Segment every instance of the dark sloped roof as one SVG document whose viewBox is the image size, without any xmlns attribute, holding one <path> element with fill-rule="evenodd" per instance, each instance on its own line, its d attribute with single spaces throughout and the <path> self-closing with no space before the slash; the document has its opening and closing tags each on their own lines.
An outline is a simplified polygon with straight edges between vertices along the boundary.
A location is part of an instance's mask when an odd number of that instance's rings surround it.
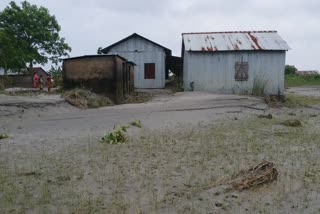
<svg viewBox="0 0 320 214">
<path fill-rule="evenodd" d="M 172 53 L 173 52 L 169 49 L 163 46 L 148 39 L 136 33 L 133 33 L 133 34 L 113 44 L 101 50 L 101 52 L 105 53 L 106 55 L 110 50 L 110 49 L 126 41 L 132 39 L 130 38 L 134 38 L 137 37 L 147 41 L 159 47 L 163 48 L 167 55 L 171 55 Z"/>
<path fill-rule="evenodd" d="M 99 54 L 97 55 L 86 55 L 74 57 L 67 58 L 63 59 L 65 61 L 77 59 L 89 58 L 102 57 L 117 57 L 130 64 L 135 65 L 137 64 L 133 63 L 135 62 L 129 61 L 125 58 L 119 55 L 115 54 Z"/>
<path fill-rule="evenodd" d="M 29 68 L 29 72 L 33 73 L 37 72 L 41 72 L 41 71 L 47 74 L 49 73 L 46 71 L 41 67 L 32 67 L 34 68 Z"/>
</svg>

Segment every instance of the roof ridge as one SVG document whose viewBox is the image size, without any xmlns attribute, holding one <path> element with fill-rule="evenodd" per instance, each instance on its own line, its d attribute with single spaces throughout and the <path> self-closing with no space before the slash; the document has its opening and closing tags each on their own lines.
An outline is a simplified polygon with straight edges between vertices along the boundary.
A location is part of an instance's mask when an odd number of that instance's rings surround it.
<svg viewBox="0 0 320 214">
<path fill-rule="evenodd" d="M 218 32 L 196 32 L 182 33 L 182 35 L 198 34 L 217 34 L 232 33 L 277 33 L 277 31 L 275 30 L 271 30 L 267 31 L 226 31 L 222 32 L 224 31 Z"/>
<path fill-rule="evenodd" d="M 164 49 L 165 51 L 168 55 L 172 55 L 172 51 L 170 49 L 163 46 L 137 33 L 134 33 L 122 39 L 117 42 L 114 43 L 102 49 L 101 51 L 104 53 L 108 52 L 109 50 L 115 46 L 116 46 L 134 37 L 138 37 L 143 39 L 151 43 Z"/>
</svg>

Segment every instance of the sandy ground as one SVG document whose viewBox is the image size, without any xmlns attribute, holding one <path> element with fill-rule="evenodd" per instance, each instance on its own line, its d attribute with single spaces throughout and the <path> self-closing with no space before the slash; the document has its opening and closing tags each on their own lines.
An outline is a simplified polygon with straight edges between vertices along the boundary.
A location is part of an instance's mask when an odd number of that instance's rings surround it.
<svg viewBox="0 0 320 214">
<path fill-rule="evenodd" d="M 139 104 L 128 104 L 97 109 L 79 110 L 65 103 L 59 96 L 15 97 L 0 95 L 0 133 L 8 133 L 11 138 L 0 140 L 0 212 L 5 213 L 158 213 L 275 213 L 316 213 L 320 211 L 319 168 L 320 119 L 318 110 L 309 108 L 289 109 L 285 108 L 275 109 L 269 108 L 260 98 L 230 95 L 221 95 L 199 92 L 188 92 L 169 95 L 162 95 L 147 103 Z M 217 185 L 221 181 L 230 179 L 240 171 L 256 164 L 265 159 L 275 162 L 278 167 L 280 177 L 277 182 L 256 189 L 243 192 L 232 191 L 227 193 Z M 99 138 L 118 124 L 127 124 L 135 119 L 141 120 L 143 128 L 130 128 L 128 134 L 130 139 L 128 143 L 120 145 L 104 145 L 99 142 Z M 279 125 L 281 121 L 293 117 L 303 121 L 303 128 L 287 128 Z M 269 114 L 274 116 L 273 120 L 257 119 L 257 114 Z M 305 90 L 292 89 L 295 94 Z"/>
<path fill-rule="evenodd" d="M 203 93 L 179 93 L 174 95 L 165 97 L 155 98 L 152 102 L 140 104 L 128 104 L 97 109 L 83 110 L 79 110 L 63 102 L 62 98 L 57 95 L 51 96 L 25 97 L 13 97 L 2 95 L 0 98 L 0 106 L 5 106 L 6 113 L 1 114 L 12 116 L 4 117 L 0 128 L 14 136 L 24 138 L 28 135 L 28 138 L 34 138 L 38 139 L 39 135 L 49 138 L 53 136 L 81 138 L 83 137 L 101 135 L 118 124 L 127 123 L 135 119 L 141 119 L 147 128 L 154 129 L 170 127 L 175 127 L 181 123 L 197 125 L 200 122 L 209 122 L 226 114 L 230 114 L 242 112 L 262 111 L 266 109 L 266 105 L 261 103 L 261 99 L 250 97 L 245 97 L 229 95 L 219 95 Z M 10 106 L 14 107 L 11 110 Z"/>
<path fill-rule="evenodd" d="M 287 89 L 287 92 L 290 93 L 296 94 L 299 95 L 307 96 L 320 97 L 320 86 L 306 86 L 302 87 L 292 87 Z"/>
</svg>

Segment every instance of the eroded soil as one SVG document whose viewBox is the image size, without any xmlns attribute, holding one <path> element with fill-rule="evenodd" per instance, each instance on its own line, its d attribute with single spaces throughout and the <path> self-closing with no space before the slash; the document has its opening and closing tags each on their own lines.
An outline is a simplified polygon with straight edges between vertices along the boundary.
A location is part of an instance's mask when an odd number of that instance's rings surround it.
<svg viewBox="0 0 320 214">
<path fill-rule="evenodd" d="M 263 99 L 251 97 L 192 92 L 163 96 L 145 104 L 131 104 L 86 110 L 80 110 L 58 100 L 48 105 L 40 105 L 44 99 L 36 98 L 37 106 L 30 105 L 30 100 L 25 101 L 29 105 L 12 105 L 13 101 L 7 102 L 5 96 L 0 97 L 0 133 L 8 133 L 11 138 L 0 140 L 0 213 L 181 213 L 316 213 L 320 211 L 320 167 L 320 116 L 317 108 L 270 108 L 263 103 Z M 267 159 L 275 164 L 279 173 L 277 181 L 265 185 L 240 192 L 226 188 L 225 184 L 241 171 L 256 165 Z M 129 142 L 125 144 L 111 145 L 99 143 L 99 138 L 118 124 L 127 124 L 135 119 L 141 120 L 143 128 L 132 127 L 128 129 Z M 281 124 L 288 119 L 299 119 L 302 123 L 302 127 L 288 127 Z M 272 114 L 272 118 L 258 118 L 261 114 L 265 115 Z M 16 102 L 23 98 L 16 97 Z"/>
</svg>

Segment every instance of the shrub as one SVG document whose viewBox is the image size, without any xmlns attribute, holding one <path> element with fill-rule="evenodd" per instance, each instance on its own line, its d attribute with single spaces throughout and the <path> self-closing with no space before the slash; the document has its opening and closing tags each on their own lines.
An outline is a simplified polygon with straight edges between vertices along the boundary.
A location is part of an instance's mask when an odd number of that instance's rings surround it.
<svg viewBox="0 0 320 214">
<path fill-rule="evenodd" d="M 140 120 L 136 120 L 132 122 L 131 121 L 130 125 L 135 126 L 141 128 L 142 128 L 142 124 Z"/>
<path fill-rule="evenodd" d="M 114 144 L 120 144 L 124 143 L 128 141 L 128 139 L 125 133 L 129 127 L 130 126 L 126 126 L 121 125 L 117 126 L 116 126 L 112 132 L 106 134 L 102 137 L 100 141 L 101 143 Z"/>
<path fill-rule="evenodd" d="M 4 134 L 0 134 L 0 140 L 3 139 L 9 138 L 8 134 L 2 133 Z"/>
<path fill-rule="evenodd" d="M 49 73 L 52 77 L 53 81 L 53 86 L 56 87 L 61 87 L 62 85 L 62 71 L 61 67 L 55 67 L 51 66 L 51 70 L 50 68 Z"/>
<path fill-rule="evenodd" d="M 285 68 L 285 75 L 292 75 L 296 74 L 297 68 L 295 66 L 291 65 L 286 65 Z"/>
</svg>

